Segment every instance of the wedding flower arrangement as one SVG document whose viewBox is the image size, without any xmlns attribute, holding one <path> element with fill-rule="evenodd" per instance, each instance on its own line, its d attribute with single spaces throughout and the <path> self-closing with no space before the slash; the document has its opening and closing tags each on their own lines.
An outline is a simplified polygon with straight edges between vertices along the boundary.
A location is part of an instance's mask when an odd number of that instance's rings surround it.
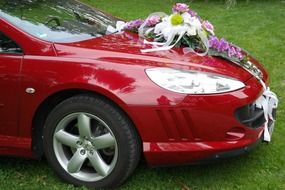
<svg viewBox="0 0 285 190">
<path fill-rule="evenodd" d="M 168 50 L 174 47 L 182 47 L 185 54 L 192 52 L 202 56 L 206 55 L 222 57 L 233 62 L 250 67 L 255 67 L 252 65 L 248 65 L 248 56 L 242 49 L 227 41 L 223 38 L 219 39 L 214 32 L 214 26 L 209 21 L 201 19 L 196 12 L 190 9 L 188 5 L 181 3 L 176 3 L 172 9 L 172 14 L 168 15 L 160 12 L 151 14 L 144 20 L 138 19 L 125 23 L 122 29 L 128 31 L 137 33 L 144 39 L 144 43 L 152 45 L 152 49 L 143 49 L 142 52 L 151 52 L 155 51 Z"/>
</svg>

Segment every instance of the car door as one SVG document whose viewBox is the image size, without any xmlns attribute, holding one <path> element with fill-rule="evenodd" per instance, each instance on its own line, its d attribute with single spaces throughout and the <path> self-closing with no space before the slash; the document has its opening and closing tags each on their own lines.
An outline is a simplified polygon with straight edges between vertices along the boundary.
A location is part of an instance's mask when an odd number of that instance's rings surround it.
<svg viewBox="0 0 285 190">
<path fill-rule="evenodd" d="M 16 136 L 18 133 L 18 123 L 19 97 L 20 71 L 23 55 L 21 48 L 10 38 L 0 30 L 0 137 L 7 136 Z"/>
</svg>

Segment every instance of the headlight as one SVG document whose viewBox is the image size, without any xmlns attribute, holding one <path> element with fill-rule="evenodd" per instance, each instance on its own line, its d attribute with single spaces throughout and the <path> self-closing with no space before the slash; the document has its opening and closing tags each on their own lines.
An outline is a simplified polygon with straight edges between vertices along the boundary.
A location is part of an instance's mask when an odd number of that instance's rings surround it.
<svg viewBox="0 0 285 190">
<path fill-rule="evenodd" d="M 146 73 L 151 80 L 155 83 L 161 87 L 174 92 L 189 94 L 211 94 L 228 92 L 240 89 L 246 86 L 241 82 L 235 79 L 220 75 L 215 74 L 196 71 L 189 71 L 179 70 L 168 68 L 153 68 L 151 69 L 146 69 Z"/>
</svg>

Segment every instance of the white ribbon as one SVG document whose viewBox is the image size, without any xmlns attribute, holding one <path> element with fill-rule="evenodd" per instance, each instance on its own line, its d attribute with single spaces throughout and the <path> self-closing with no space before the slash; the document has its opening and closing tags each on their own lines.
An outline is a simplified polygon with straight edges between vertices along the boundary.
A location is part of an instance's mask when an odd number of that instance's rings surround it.
<svg viewBox="0 0 285 190">
<path fill-rule="evenodd" d="M 261 96 L 256 100 L 255 104 L 257 108 L 263 109 L 264 115 L 265 121 L 266 119 L 264 130 L 264 141 L 270 142 L 271 140 L 271 136 L 269 130 L 269 119 L 273 121 L 273 123 L 272 125 L 274 125 L 275 120 L 273 117 L 273 110 L 277 108 L 278 106 L 278 100 L 277 95 L 273 92 L 271 91 L 269 87 L 266 87 L 266 85 L 260 78 L 259 80 L 262 85 L 264 89 L 262 96 Z M 271 126 L 273 127 L 275 126 Z"/>
<path fill-rule="evenodd" d="M 144 40 L 145 45 L 146 44 L 150 44 L 154 46 L 154 48 L 141 50 L 142 53 L 152 52 L 159 51 L 169 50 L 173 48 L 182 38 L 186 32 L 187 31 L 182 31 L 179 36 L 175 43 L 174 44 L 173 41 L 176 35 L 177 34 L 171 33 L 170 34 L 168 39 L 165 43 L 153 42 L 149 42 L 146 40 Z M 172 45 L 169 44 L 173 43 Z M 160 46 L 162 47 L 159 47 Z"/>
<path fill-rule="evenodd" d="M 112 27 L 114 26 L 109 25 L 107 28 L 106 35 L 111 34 L 118 32 L 121 32 L 124 28 L 126 24 L 125 22 L 121 21 L 117 21 L 116 26 L 116 28 Z"/>
</svg>

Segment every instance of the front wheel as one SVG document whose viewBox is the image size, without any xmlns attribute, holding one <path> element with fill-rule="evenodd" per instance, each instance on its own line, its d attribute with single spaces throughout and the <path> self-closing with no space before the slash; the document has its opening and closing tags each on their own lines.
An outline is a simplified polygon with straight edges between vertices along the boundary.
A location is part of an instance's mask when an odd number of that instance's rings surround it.
<svg viewBox="0 0 285 190">
<path fill-rule="evenodd" d="M 50 165 L 61 178 L 73 184 L 81 186 L 81 185 L 98 188 L 111 188 L 120 185 L 134 170 L 140 158 L 141 147 L 140 140 L 134 127 L 125 114 L 110 102 L 101 98 L 85 95 L 80 95 L 68 99 L 57 105 L 48 117 L 44 128 L 43 137 L 44 150 L 47 159 Z"/>
</svg>

